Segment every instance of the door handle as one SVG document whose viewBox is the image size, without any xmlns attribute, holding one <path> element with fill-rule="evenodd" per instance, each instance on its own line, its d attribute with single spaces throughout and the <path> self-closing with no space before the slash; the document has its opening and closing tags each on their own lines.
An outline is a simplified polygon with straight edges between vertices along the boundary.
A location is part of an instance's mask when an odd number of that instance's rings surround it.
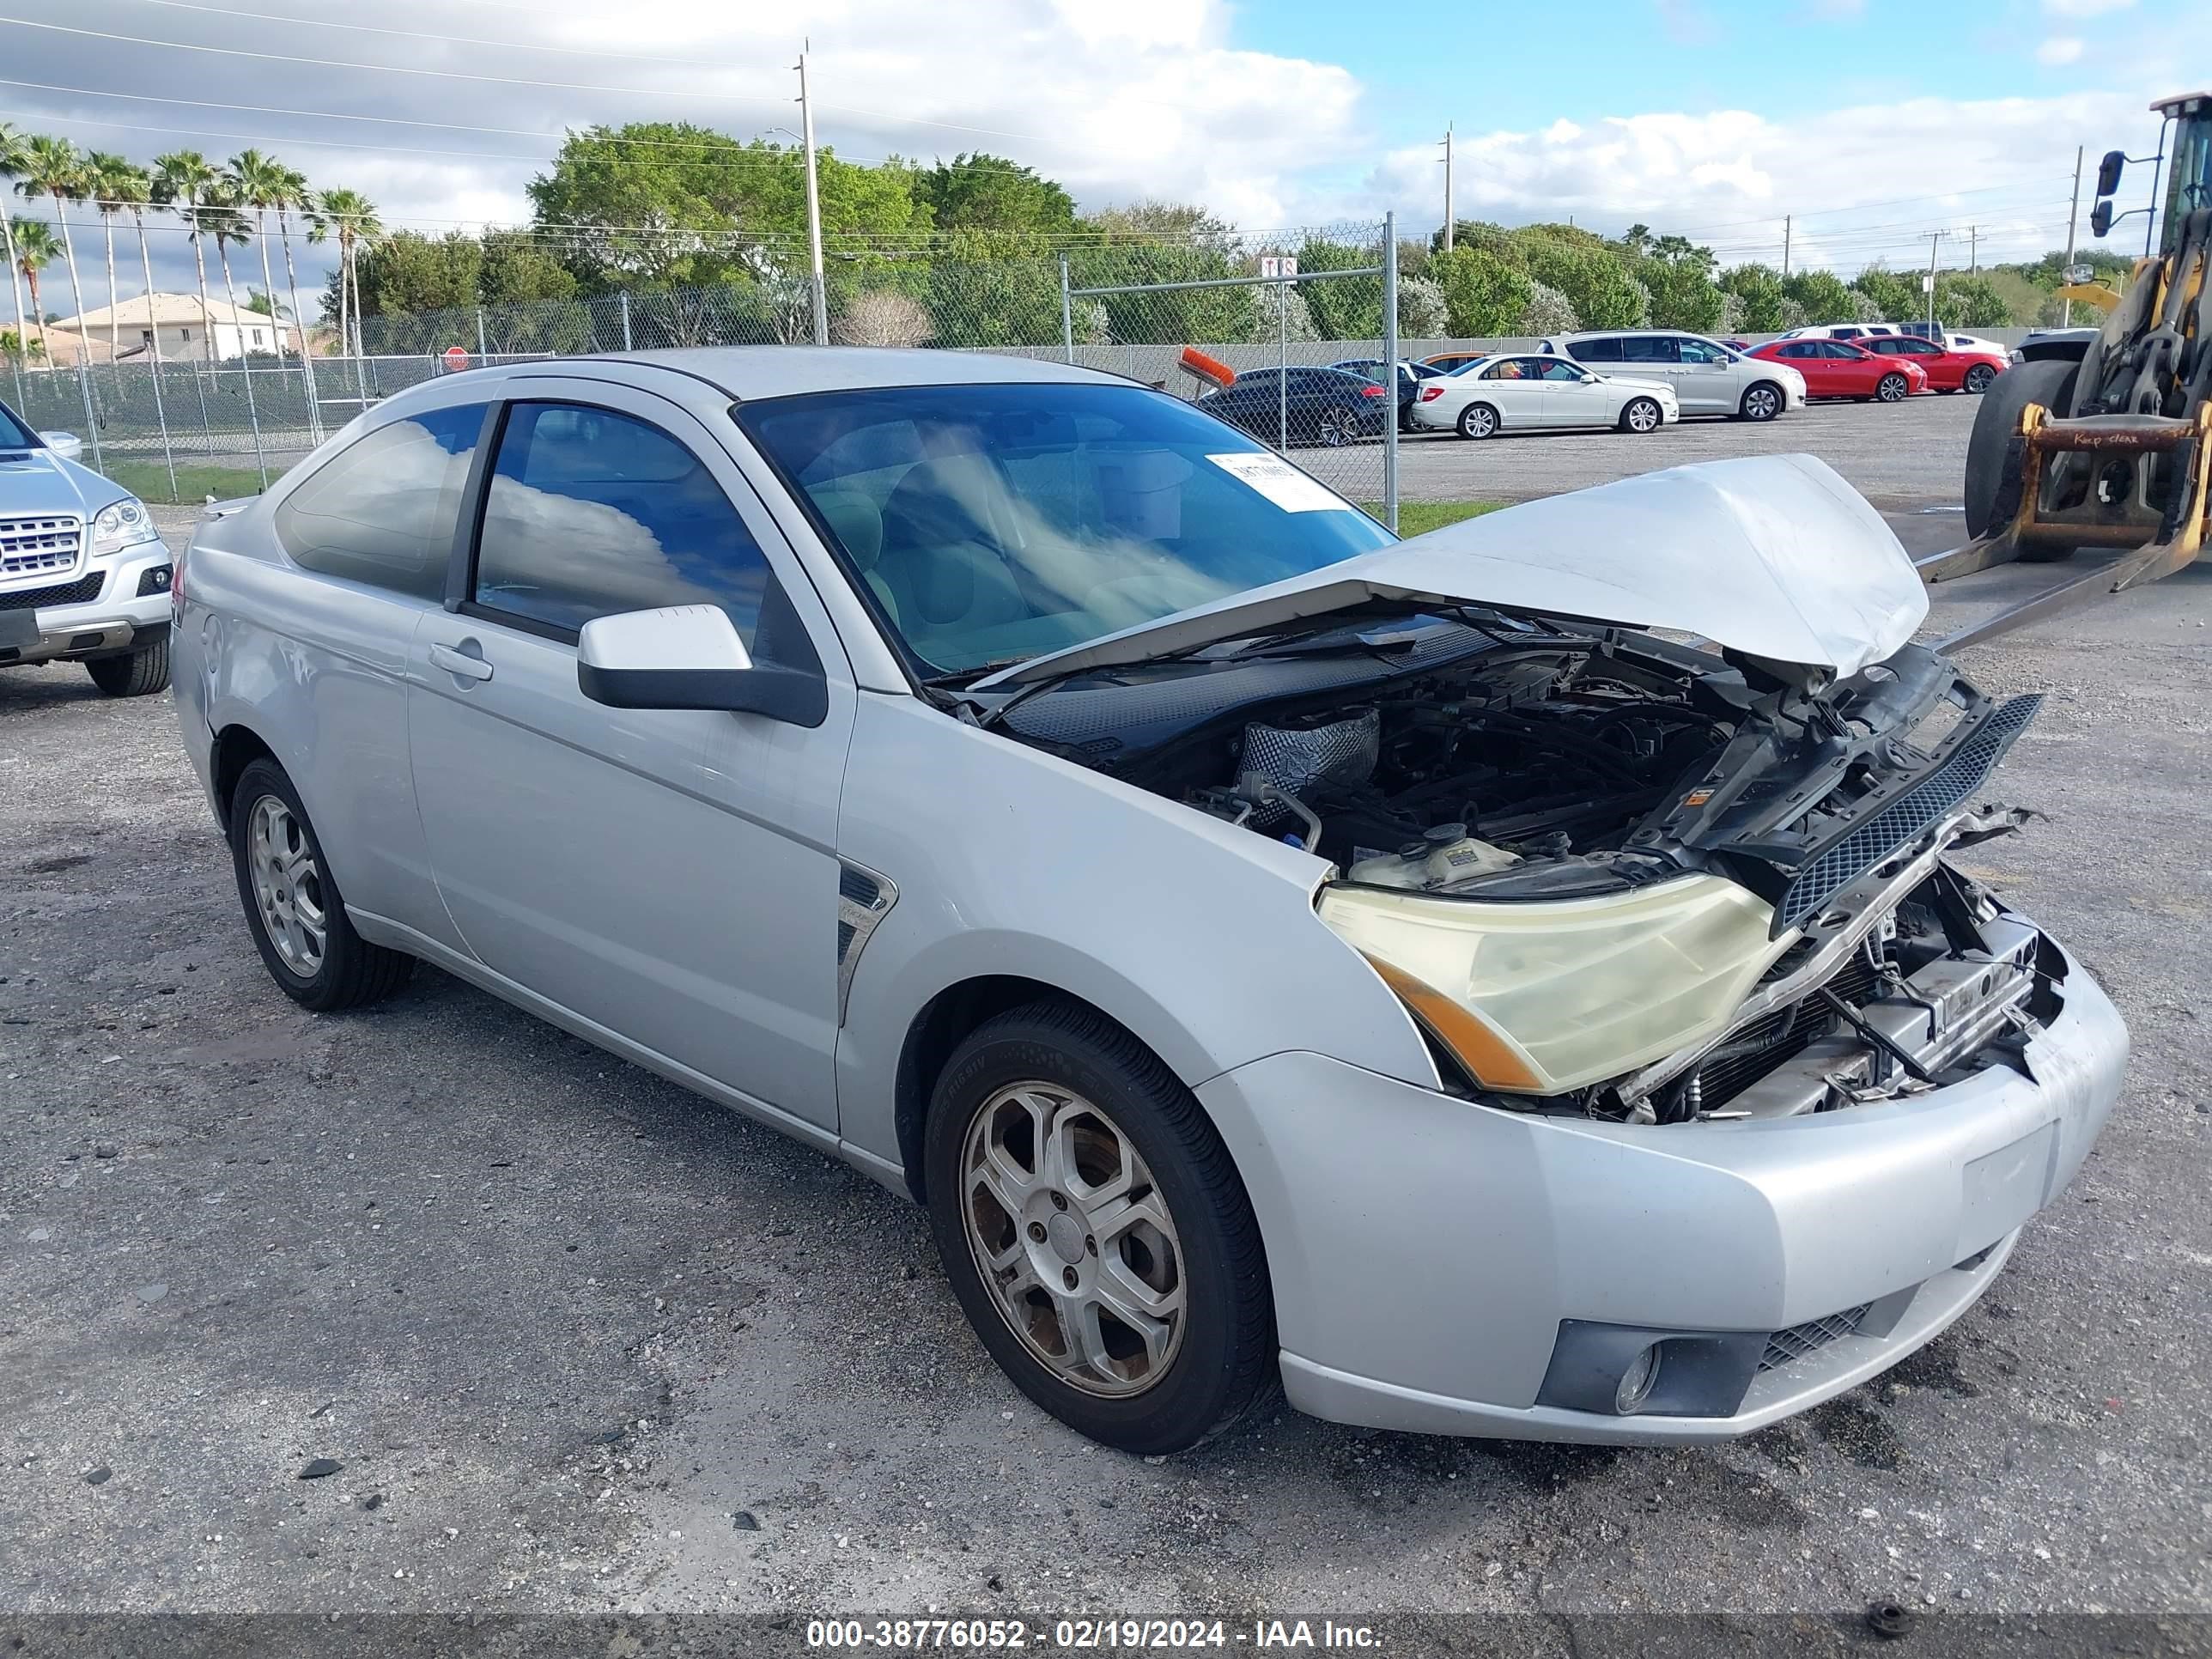
<svg viewBox="0 0 2212 1659">
<path fill-rule="evenodd" d="M 493 678 L 494 665 L 479 655 L 471 655 L 461 650 L 434 643 L 428 647 L 428 659 L 432 665 L 462 678 L 478 682 L 487 681 Z"/>
</svg>

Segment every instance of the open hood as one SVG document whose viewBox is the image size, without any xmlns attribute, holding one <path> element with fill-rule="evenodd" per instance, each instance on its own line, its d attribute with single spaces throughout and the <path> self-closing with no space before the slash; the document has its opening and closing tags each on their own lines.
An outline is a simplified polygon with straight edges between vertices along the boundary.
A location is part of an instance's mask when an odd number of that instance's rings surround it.
<svg viewBox="0 0 2212 1659">
<path fill-rule="evenodd" d="M 1878 513 L 1825 463 L 1805 454 L 1728 459 L 1673 468 L 1506 508 L 1226 599 L 1019 664 L 973 688 L 1008 687 L 1074 671 L 1127 665 L 1376 599 L 1462 602 L 1535 615 L 1689 632 L 1770 664 L 1845 678 L 1906 645 L 1927 611 L 1926 591 L 1903 547 Z"/>
</svg>

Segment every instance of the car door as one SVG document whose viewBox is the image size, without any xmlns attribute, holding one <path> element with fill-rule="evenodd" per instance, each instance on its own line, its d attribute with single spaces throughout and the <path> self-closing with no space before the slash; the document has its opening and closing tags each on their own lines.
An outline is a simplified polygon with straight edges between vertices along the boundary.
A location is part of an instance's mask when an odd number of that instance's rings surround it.
<svg viewBox="0 0 2212 1659">
<path fill-rule="evenodd" d="M 1735 414 L 1748 381 L 1738 360 L 1718 345 L 1695 337 L 1676 336 L 1679 366 L 1673 380 L 1682 414 Z"/>
<path fill-rule="evenodd" d="M 1674 385 L 1680 370 L 1676 338 L 1670 335 L 1626 335 L 1621 339 L 1622 362 L 1617 377 L 1663 385 Z"/>
<path fill-rule="evenodd" d="M 1539 375 L 1547 360 L 1541 357 L 1504 357 L 1478 372 L 1478 384 L 1470 402 L 1489 403 L 1498 413 L 1502 428 L 1535 428 L 1552 424 Z"/>
<path fill-rule="evenodd" d="M 1822 343 L 1822 359 L 1827 364 L 1835 396 L 1870 397 L 1878 380 L 1890 368 L 1886 360 L 1861 347 L 1838 342 Z"/>
<path fill-rule="evenodd" d="M 1832 371 L 1836 367 L 1826 356 L 1827 342 L 1802 340 L 1786 343 L 1774 349 L 1772 357 L 1796 368 L 1806 380 L 1808 397 L 1827 397 L 1835 395 Z"/>
<path fill-rule="evenodd" d="M 1613 424 L 1626 401 L 1628 393 L 1571 359 L 1554 356 L 1522 360 L 1530 367 L 1540 392 L 1543 422 L 1551 427 L 1574 427 Z"/>
<path fill-rule="evenodd" d="M 480 473 L 475 526 L 449 576 L 446 604 L 418 629 L 408 717 L 413 779 L 437 888 L 469 952 L 545 1005 L 752 1101 L 826 1128 L 836 1123 L 832 1060 L 836 1021 L 835 818 L 855 698 L 849 672 L 816 597 L 719 439 L 673 403 L 609 382 L 546 377 L 503 409 Z M 585 699 L 578 685 L 576 633 L 592 617 L 696 602 L 721 605 L 758 661 L 821 673 L 829 689 L 827 717 L 812 728 L 744 713 L 617 709 Z"/>
</svg>

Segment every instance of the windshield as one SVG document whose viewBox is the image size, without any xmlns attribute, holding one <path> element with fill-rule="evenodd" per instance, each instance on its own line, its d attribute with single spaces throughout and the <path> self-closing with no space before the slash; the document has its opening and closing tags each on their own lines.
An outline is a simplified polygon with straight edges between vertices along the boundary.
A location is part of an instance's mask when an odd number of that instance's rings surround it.
<svg viewBox="0 0 2212 1659">
<path fill-rule="evenodd" d="M 0 448 L 15 449 L 43 447 L 42 441 L 3 404 L 0 404 Z"/>
<path fill-rule="evenodd" d="M 967 672 L 1077 644 L 1367 552 L 1393 539 L 1376 521 L 1244 435 L 1173 398 L 1131 386 L 1032 384 L 941 386 L 823 392 L 739 406 L 739 424 L 806 495 L 848 566 L 912 653 L 934 673 Z"/>
</svg>

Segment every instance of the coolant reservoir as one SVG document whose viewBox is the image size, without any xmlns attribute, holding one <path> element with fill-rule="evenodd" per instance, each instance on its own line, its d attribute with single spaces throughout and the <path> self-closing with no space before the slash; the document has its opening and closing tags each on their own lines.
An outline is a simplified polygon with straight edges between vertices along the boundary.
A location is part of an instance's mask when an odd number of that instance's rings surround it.
<svg viewBox="0 0 2212 1659">
<path fill-rule="evenodd" d="M 1457 883 L 1515 866 L 1522 860 L 1517 854 L 1468 836 L 1464 823 L 1436 825 L 1426 831 L 1422 842 L 1400 854 L 1378 855 L 1353 864 L 1347 873 L 1351 880 L 1369 884 L 1431 891 L 1447 890 Z"/>
</svg>

